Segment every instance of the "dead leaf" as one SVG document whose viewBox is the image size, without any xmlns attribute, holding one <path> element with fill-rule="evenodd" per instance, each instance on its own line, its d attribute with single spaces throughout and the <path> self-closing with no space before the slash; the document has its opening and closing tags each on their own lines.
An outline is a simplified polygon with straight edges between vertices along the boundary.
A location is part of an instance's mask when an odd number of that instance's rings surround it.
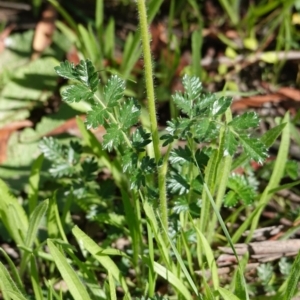
<svg viewBox="0 0 300 300">
<path fill-rule="evenodd" d="M 33 125 L 31 121 L 29 120 L 20 120 L 22 121 L 17 121 L 6 125 L 2 128 L 0 130 L 0 164 L 2 164 L 6 161 L 7 155 L 7 144 L 10 137 L 12 133 L 20 129 L 25 127 L 29 127 Z"/>
<path fill-rule="evenodd" d="M 32 60 L 38 58 L 43 51 L 48 47 L 49 47 L 52 42 L 52 37 L 54 33 L 55 29 L 55 22 L 57 15 L 57 13 L 54 7 L 50 5 L 48 5 L 42 14 L 41 20 L 37 23 L 32 47 L 33 47 L 34 52 L 32 56 Z"/>
<path fill-rule="evenodd" d="M 278 93 L 286 97 L 286 98 L 291 99 L 295 101 L 300 101 L 300 90 L 294 88 L 288 87 L 282 87 L 278 89 L 277 92 Z"/>
</svg>

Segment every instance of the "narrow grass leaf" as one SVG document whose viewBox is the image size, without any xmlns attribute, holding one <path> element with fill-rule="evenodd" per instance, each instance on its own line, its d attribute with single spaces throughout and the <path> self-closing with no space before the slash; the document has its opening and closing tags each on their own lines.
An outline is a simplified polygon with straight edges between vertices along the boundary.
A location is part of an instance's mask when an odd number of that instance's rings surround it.
<svg viewBox="0 0 300 300">
<path fill-rule="evenodd" d="M 268 202 L 271 199 L 272 195 L 269 191 L 277 188 L 284 174 L 285 167 L 288 157 L 290 142 L 290 125 L 284 127 L 282 134 L 281 141 L 277 156 L 271 176 L 267 186 L 262 194 L 258 204 L 263 206 L 257 211 L 256 211 L 255 215 L 251 224 L 251 229 L 246 241 L 247 243 L 251 240 L 253 232 L 257 227 L 260 217 L 264 207 Z M 290 118 L 288 111 L 283 119 L 282 123 L 290 123 Z"/>
<path fill-rule="evenodd" d="M 120 271 L 117 266 L 110 257 L 102 255 L 103 249 L 99 246 L 88 236 L 76 226 L 72 229 L 73 236 L 74 235 L 78 242 L 108 271 L 106 272 L 111 272 L 111 273 L 115 280 L 117 280 L 121 285 L 125 292 L 128 292 L 128 288 L 126 283 Z"/>
<path fill-rule="evenodd" d="M 48 208 L 49 200 L 45 200 L 38 205 L 33 212 L 29 220 L 29 225 L 26 236 L 25 241 L 25 246 L 30 248 L 37 237 L 37 235 L 40 223 L 46 212 Z"/>
<path fill-rule="evenodd" d="M 236 296 L 231 292 L 221 287 L 220 286 L 218 290 L 221 296 L 222 296 L 224 300 L 242 300 Z"/>
<path fill-rule="evenodd" d="M 201 241 L 201 245 L 205 254 L 208 264 L 209 269 L 211 272 L 212 277 L 213 281 L 213 285 L 216 290 L 217 290 L 219 286 L 219 282 L 218 271 L 215 259 L 214 260 L 214 255 L 210 246 L 206 238 L 205 237 L 195 224 L 192 221 L 193 226 L 196 231 L 198 239 Z"/>
<path fill-rule="evenodd" d="M 298 285 L 300 277 L 300 252 L 299 252 L 292 266 L 292 269 L 289 276 L 287 280 L 287 284 L 284 297 L 284 300 L 288 300 L 292 299 L 292 298 L 298 289 Z"/>
<path fill-rule="evenodd" d="M 152 206 L 147 202 L 145 202 L 143 207 L 149 223 L 155 238 L 161 254 L 167 266 L 171 265 L 170 264 L 169 253 L 168 247 L 167 247 L 165 242 L 160 233 L 159 226 L 158 226 L 154 211 Z"/>
<path fill-rule="evenodd" d="M 116 288 L 114 279 L 111 273 L 112 272 L 108 272 L 108 278 L 109 286 L 110 296 L 110 300 L 117 300 L 116 292 Z"/>
<path fill-rule="evenodd" d="M 6 184 L 0 178 L 0 213 L 1 219 L 5 227 L 14 241 L 18 244 L 22 244 L 23 240 L 21 239 L 20 234 L 16 229 L 16 224 L 12 220 L 11 209 L 8 207 L 13 207 L 18 223 L 21 224 L 21 229 L 25 236 L 28 226 L 28 219 L 25 211 L 16 198 L 10 193 L 8 188 Z"/>
<path fill-rule="evenodd" d="M 281 190 L 290 189 L 295 186 L 300 184 L 300 180 L 296 181 L 286 184 L 282 185 L 281 185 L 273 189 L 269 190 L 269 194 L 273 194 Z"/>
<path fill-rule="evenodd" d="M 75 300 L 80 300 L 84 299 L 86 300 L 90 300 L 89 294 L 87 292 L 86 288 L 79 278 L 77 274 L 70 265 L 65 257 L 54 244 L 49 238 L 47 242 L 51 255 L 52 255 L 56 265 L 62 277 L 65 281 L 68 287 L 69 291 L 74 299 Z"/>
<path fill-rule="evenodd" d="M 41 287 L 39 278 L 38 273 L 34 256 L 33 255 L 31 256 L 30 265 L 31 268 L 30 275 L 32 286 L 34 292 L 35 300 L 42 300 L 44 299 Z"/>
<path fill-rule="evenodd" d="M 189 300 L 193 299 L 189 291 L 183 283 L 182 279 L 179 278 L 173 273 L 160 264 L 154 261 L 153 266 L 154 270 L 156 273 L 167 281 L 177 290 L 182 294 L 184 298 Z M 143 256 L 143 260 L 146 264 L 150 266 L 150 262 L 148 257 Z"/>
<path fill-rule="evenodd" d="M 40 173 L 41 168 L 44 158 L 43 154 L 40 154 L 34 161 L 31 168 L 31 173 L 29 179 L 28 199 L 29 209 L 29 213 L 31 214 L 36 206 L 37 205 L 38 193 L 39 189 Z"/>
<path fill-rule="evenodd" d="M 197 296 L 198 297 L 200 297 L 200 295 L 196 286 L 187 269 L 183 261 L 181 256 L 178 251 L 176 247 L 170 238 L 167 232 L 165 227 L 164 227 L 161 219 L 160 219 L 162 227 L 167 237 L 173 251 L 180 266 L 183 273 L 184 273 L 185 277 L 189 284 L 192 289 Z"/>
</svg>

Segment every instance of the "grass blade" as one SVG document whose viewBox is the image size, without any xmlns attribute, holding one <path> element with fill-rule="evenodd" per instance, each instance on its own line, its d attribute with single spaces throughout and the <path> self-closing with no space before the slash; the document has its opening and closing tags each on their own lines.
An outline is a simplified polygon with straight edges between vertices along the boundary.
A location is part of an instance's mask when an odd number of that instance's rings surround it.
<svg viewBox="0 0 300 300">
<path fill-rule="evenodd" d="M 36 206 L 37 206 L 38 194 L 39 189 L 40 173 L 41 168 L 44 158 L 43 154 L 40 155 L 40 156 L 36 158 L 32 165 L 31 169 L 31 173 L 29 179 L 28 201 L 29 205 L 29 213 L 31 214 Z"/>
<path fill-rule="evenodd" d="M 241 299 L 236 296 L 231 292 L 221 287 L 220 286 L 218 290 L 221 296 L 222 296 L 224 300 L 239 300 Z"/>
<path fill-rule="evenodd" d="M 31 256 L 31 269 L 30 276 L 33 289 L 35 298 L 35 300 L 43 300 L 44 298 L 42 292 L 42 290 L 40 284 L 38 273 L 34 256 Z"/>
<path fill-rule="evenodd" d="M 70 265 L 67 260 L 64 256 L 49 238 L 47 242 L 51 255 L 52 255 L 56 265 L 62 277 L 65 281 L 68 287 L 69 291 L 74 299 L 75 300 L 80 300 L 84 299 L 86 300 L 90 300 L 89 294 L 87 292 L 86 288 L 79 278 L 77 274 Z"/>
<path fill-rule="evenodd" d="M 185 299 L 189 299 L 189 300 L 193 299 L 190 293 L 180 278 L 179 278 L 173 273 L 160 264 L 156 262 L 154 262 L 153 267 L 154 267 L 154 271 L 160 276 L 166 280 L 177 290 L 182 294 Z M 144 256 L 143 258 L 142 258 L 145 263 L 150 266 L 151 262 L 150 263 L 149 258 Z"/>
<path fill-rule="evenodd" d="M 106 255 L 103 255 L 103 249 L 100 247 L 88 236 L 80 229 L 76 226 L 72 229 L 73 236 L 74 235 L 78 242 L 104 267 L 107 271 L 111 273 L 115 280 L 119 282 L 126 293 L 130 292 L 129 291 L 126 283 L 120 271 L 117 266 L 113 261 L 111 258 Z"/>
</svg>

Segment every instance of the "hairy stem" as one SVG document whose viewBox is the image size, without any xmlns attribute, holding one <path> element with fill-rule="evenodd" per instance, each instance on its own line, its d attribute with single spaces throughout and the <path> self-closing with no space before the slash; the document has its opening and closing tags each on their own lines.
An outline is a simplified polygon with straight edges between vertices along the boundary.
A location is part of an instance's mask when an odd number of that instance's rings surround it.
<svg viewBox="0 0 300 300">
<path fill-rule="evenodd" d="M 157 123 L 155 103 L 155 97 L 153 79 L 152 64 L 150 46 L 149 30 L 148 29 L 146 9 L 145 0 L 137 0 L 137 5 L 139 16 L 140 27 L 145 69 L 145 76 L 146 88 L 148 104 L 148 109 L 150 121 L 150 128 L 152 136 L 153 146 L 155 158 L 156 162 L 159 163 L 161 157 Z M 158 181 L 160 204 L 160 210 L 163 227 L 168 228 L 167 198 L 166 197 L 166 183 L 163 168 L 158 168 Z"/>
</svg>

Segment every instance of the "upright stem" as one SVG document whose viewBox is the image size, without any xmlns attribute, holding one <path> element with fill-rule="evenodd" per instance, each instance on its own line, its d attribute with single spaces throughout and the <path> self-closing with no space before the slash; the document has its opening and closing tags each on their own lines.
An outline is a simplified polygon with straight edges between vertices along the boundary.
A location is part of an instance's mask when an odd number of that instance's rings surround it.
<svg viewBox="0 0 300 300">
<path fill-rule="evenodd" d="M 148 109 L 150 121 L 150 128 L 152 136 L 153 146 L 155 158 L 156 162 L 159 163 L 161 157 L 157 123 L 155 103 L 155 97 L 153 79 L 152 64 L 150 46 L 149 30 L 148 29 L 146 9 L 145 0 L 137 0 L 137 5 L 139 16 L 140 27 L 142 42 L 142 46 L 144 59 L 146 88 L 148 104 Z M 168 229 L 167 199 L 166 196 L 166 183 L 163 168 L 158 168 L 158 185 L 159 189 L 160 209 L 161 217 L 164 228 Z"/>
</svg>

